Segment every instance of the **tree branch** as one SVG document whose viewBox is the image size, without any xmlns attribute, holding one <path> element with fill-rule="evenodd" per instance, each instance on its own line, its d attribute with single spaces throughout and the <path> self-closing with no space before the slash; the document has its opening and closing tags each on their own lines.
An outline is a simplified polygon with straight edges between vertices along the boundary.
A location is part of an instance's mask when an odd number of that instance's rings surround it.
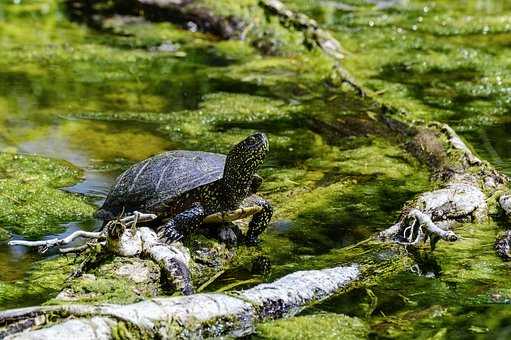
<svg viewBox="0 0 511 340">
<path fill-rule="evenodd" d="M 13 331 L 7 339 L 25 339 L 29 338 L 52 339 L 69 339 L 70 334 L 89 339 L 102 339 L 112 337 L 113 329 L 122 324 L 127 325 L 126 331 L 135 333 L 122 335 L 144 335 L 148 337 L 168 338 L 195 337 L 216 337 L 224 335 L 243 336 L 252 332 L 256 322 L 294 315 L 307 305 L 325 299 L 353 283 L 360 277 L 359 265 L 354 264 L 349 266 L 343 266 L 321 270 L 301 271 L 290 274 L 272 283 L 262 284 L 244 291 L 235 291 L 228 294 L 208 293 L 181 297 L 157 298 L 129 305 L 103 305 L 99 306 L 71 305 L 29 308 L 0 312 L 0 336 L 8 335 L 9 329 Z M 12 328 L 12 324 L 23 325 L 24 321 L 37 319 L 39 322 L 25 322 L 30 327 L 50 327 L 22 332 L 20 327 Z"/>
</svg>

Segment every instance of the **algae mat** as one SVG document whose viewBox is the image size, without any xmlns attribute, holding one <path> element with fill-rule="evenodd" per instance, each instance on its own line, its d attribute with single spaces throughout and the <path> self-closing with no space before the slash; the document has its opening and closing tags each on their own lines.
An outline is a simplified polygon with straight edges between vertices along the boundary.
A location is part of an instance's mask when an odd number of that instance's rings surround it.
<svg viewBox="0 0 511 340">
<path fill-rule="evenodd" d="M 235 142 L 257 129 L 269 133 L 271 154 L 260 173 L 266 179 L 261 192 L 277 207 L 274 220 L 256 253 L 270 258 L 274 268 L 268 277 L 253 273 L 249 267 L 252 250 L 241 247 L 236 261 L 206 289 L 215 290 L 248 286 L 301 268 L 329 266 L 346 258 L 343 249 L 394 223 L 404 202 L 433 187 L 427 170 L 405 151 L 402 144 L 371 119 L 372 102 L 339 91 L 331 77 L 332 62 L 317 51 L 304 49 L 298 33 L 269 22 L 281 52 L 265 56 L 247 42 L 221 41 L 210 35 L 190 32 L 166 23 L 111 21 L 109 31 L 98 32 L 69 20 L 61 2 L 33 0 L 0 4 L 0 148 L 0 184 L 7 197 L 1 196 L 0 223 L 4 237 L 41 238 L 81 228 L 91 230 L 99 226 L 91 215 L 117 174 L 134 162 L 164 150 L 180 148 L 224 152 Z M 308 14 L 333 32 L 348 51 L 344 65 L 381 100 L 409 111 L 402 119 L 434 119 L 452 123 L 489 160 L 501 159 L 495 164 L 509 170 L 509 155 L 497 146 L 509 140 L 506 73 L 511 9 L 500 2 L 467 1 L 463 7 L 452 2 L 388 1 L 326 1 L 316 2 L 289 0 L 286 4 Z M 410 272 L 396 273 L 373 287 L 360 289 L 307 310 L 296 319 L 261 325 L 256 336 L 264 338 L 359 337 L 468 337 L 505 336 L 510 315 L 504 305 L 509 301 L 508 267 L 493 256 L 491 236 L 500 225 L 469 225 L 461 232 L 465 242 L 442 246 L 424 260 L 425 276 Z M 46 302 L 55 296 L 73 265 L 64 258 L 51 256 L 42 258 L 28 251 L 0 246 L 3 267 L 0 288 L 0 309 Z M 349 127 L 333 138 L 326 127 L 337 124 Z M 117 302 L 122 301 L 117 289 L 111 297 Z M 495 153 L 481 142 L 486 136 Z M 482 256 L 469 262 L 475 250 Z M 218 10 L 228 10 L 230 1 Z M 313 323 L 317 331 L 306 330 Z"/>
</svg>

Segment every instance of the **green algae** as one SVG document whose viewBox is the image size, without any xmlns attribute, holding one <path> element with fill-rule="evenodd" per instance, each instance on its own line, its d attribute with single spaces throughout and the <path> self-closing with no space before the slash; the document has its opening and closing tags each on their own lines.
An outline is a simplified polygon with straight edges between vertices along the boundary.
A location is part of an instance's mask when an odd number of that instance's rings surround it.
<svg viewBox="0 0 511 340">
<path fill-rule="evenodd" d="M 371 334 L 383 337 L 418 338 L 430 338 L 436 336 L 460 338 L 473 336 L 481 332 L 487 336 L 506 333 L 505 329 L 498 326 L 500 321 L 507 317 L 505 305 L 509 302 L 508 276 L 509 266 L 496 257 L 493 250 L 494 235 L 500 226 L 491 224 L 463 224 L 457 230 L 460 236 L 460 241 L 452 243 L 441 243 L 434 253 L 422 254 L 415 258 L 415 265 L 403 264 L 405 270 L 389 271 L 385 279 L 379 281 L 368 291 L 364 288 L 357 289 L 313 307 L 312 312 L 324 312 L 345 313 L 351 316 L 363 317 L 370 324 Z"/>
<path fill-rule="evenodd" d="M 265 323 L 258 325 L 254 339 L 358 339 L 365 338 L 368 333 L 368 327 L 361 319 L 348 317 L 343 315 L 329 313 L 307 316 L 301 316 L 293 318 Z"/>
<path fill-rule="evenodd" d="M 59 224 L 66 221 L 83 219 L 91 216 L 94 208 L 82 197 L 61 191 L 57 188 L 71 185 L 80 179 L 81 172 L 69 164 L 65 162 L 30 156 L 11 154 L 0 154 L 0 172 L 1 176 L 0 185 L 0 222 L 5 229 L 16 234 L 31 238 L 36 238 L 49 234 L 53 234 L 63 231 L 64 227 Z"/>
<path fill-rule="evenodd" d="M 310 192 L 294 193 L 294 200 L 288 200 L 288 194 L 282 193 L 270 195 L 281 208 L 276 212 L 275 219 L 283 219 L 292 221 L 288 234 L 295 242 L 303 244 L 306 253 L 314 249 L 324 251 L 367 238 L 376 230 L 384 229 L 397 217 L 398 211 L 393 202 L 404 202 L 430 187 L 428 171 L 418 172 L 419 166 L 412 158 L 404 161 L 398 158 L 403 154 L 401 149 L 385 141 L 374 138 L 370 145 L 334 152 L 331 159 L 326 153 L 321 162 L 312 161 L 311 168 L 318 167 L 321 175 Z"/>
<path fill-rule="evenodd" d="M 31 264 L 28 270 L 21 279 L 10 282 L 1 281 L 0 286 L 0 309 L 16 308 L 16 307 L 37 305 L 47 301 L 50 297 L 58 294 L 68 279 L 73 269 L 73 259 L 69 257 L 57 257 L 38 261 Z"/>
<path fill-rule="evenodd" d="M 261 172 L 265 180 L 261 193 L 276 206 L 275 218 L 258 250 L 240 247 L 232 264 L 207 290 L 220 290 L 230 287 L 245 287 L 239 282 L 260 282 L 299 269 L 328 267 L 366 256 L 368 264 L 392 257 L 393 249 L 380 249 L 373 242 L 355 249 L 348 246 L 393 223 L 403 203 L 419 192 L 431 189 L 428 172 L 407 155 L 400 144 L 372 122 L 333 138 L 314 123 L 314 119 L 333 124 L 344 116 L 359 116 L 373 105 L 331 89 L 328 83 L 332 62 L 316 51 L 304 52 L 300 35 L 294 32 L 289 36 L 272 20 L 276 33 L 294 39 L 296 49 L 287 49 L 281 56 L 261 57 L 249 42 L 218 42 L 203 34 L 183 31 L 170 24 L 111 24 L 117 34 L 100 36 L 64 20 L 53 5 L 46 10 L 43 3 L 8 5 L 6 17 L 22 21 L 24 25 L 2 22 L 2 63 L 0 101 L 1 125 L 9 126 L 12 113 L 35 124 L 51 126 L 57 114 L 112 122 L 107 124 L 83 121 L 64 124 L 60 131 L 76 147 L 83 143 L 91 146 L 86 155 L 104 160 L 120 158 L 133 162 L 169 147 L 226 152 L 232 144 L 258 128 L 268 132 L 271 143 L 271 155 Z M 470 21 L 463 16 L 480 9 L 443 1 L 425 11 L 426 2 L 411 1 L 411 9 L 377 10 L 366 2 L 344 1 L 359 11 L 343 12 L 319 3 L 291 0 L 286 3 L 305 11 L 333 29 L 352 54 L 344 63 L 368 88 L 378 92 L 380 100 L 410 110 L 406 119 L 453 121 L 458 130 L 463 129 L 470 140 L 477 140 L 480 126 L 490 127 L 506 119 L 508 80 L 499 69 L 508 66 L 507 51 L 500 52 L 507 39 L 506 14 L 494 15 L 502 9 L 484 11 L 485 15 Z M 505 281 L 509 268 L 496 259 L 492 250 L 493 238 L 500 226 L 471 224 L 462 227 L 462 241 L 452 244 L 441 244 L 432 256 L 424 260 L 421 277 L 406 270 L 410 264 L 402 261 L 387 268 L 378 282 L 315 307 L 307 313 L 319 313 L 261 325 L 258 335 L 270 338 L 317 336 L 327 328 L 345 336 L 366 336 L 369 324 L 371 337 L 450 337 L 505 336 L 509 314 L 501 303 L 508 303 L 510 291 Z M 142 297 L 132 290 L 133 284 L 122 279 L 109 284 L 113 277 L 108 272 L 74 282 L 76 291 L 86 296 L 85 301 L 136 301 Z M 24 294 L 43 295 L 56 289 L 25 288 L 3 282 L 7 305 L 23 304 Z M 25 140 L 37 140 L 51 128 L 25 134 L 23 129 L 3 129 L 1 137 L 14 146 Z M 230 2 L 203 2 L 225 15 L 246 15 L 245 5 L 252 6 L 256 1 L 244 1 L 232 7 Z M 249 264 L 254 255 L 270 257 L 274 265 L 270 277 L 251 273 Z M 157 134 L 124 131 L 132 121 L 150 123 L 143 129 Z M 161 52 L 157 48 L 168 42 L 180 44 L 176 52 Z M 27 94 L 31 114 L 27 117 L 17 97 Z M 200 239 L 202 246 L 213 247 L 217 244 Z M 352 127 L 354 121 L 342 119 L 342 124 Z M 347 318 L 335 313 L 344 313 L 361 319 Z M 34 27 L 41 33 L 31 36 Z M 55 15 L 59 20 L 55 22 L 48 18 Z M 29 46 L 18 46 L 22 40 Z"/>
<path fill-rule="evenodd" d="M 488 125 L 503 119 L 508 108 L 507 91 L 509 80 L 501 72 L 508 59 L 507 52 L 502 43 L 509 35 L 509 7 L 500 1 L 487 1 L 484 6 L 472 0 L 463 3 L 444 1 L 412 1 L 406 5 L 384 10 L 355 5 L 358 10 L 346 12 L 338 11 L 323 19 L 326 25 L 333 30 L 349 51 L 356 54 L 356 58 L 347 58 L 343 63 L 367 87 L 376 91 L 382 100 L 408 111 L 411 119 L 418 119 L 451 121 L 455 126 L 461 128 Z M 308 10 L 304 4 L 300 9 Z"/>
<path fill-rule="evenodd" d="M 68 282 L 67 285 L 60 289 L 61 293 L 55 298 L 47 302 L 47 304 L 58 304 L 74 302 L 91 304 L 110 303 L 128 304 L 137 302 L 161 294 L 160 281 L 160 270 L 157 264 L 150 260 L 143 260 L 132 258 L 115 257 L 104 260 L 98 267 L 79 277 Z"/>
</svg>

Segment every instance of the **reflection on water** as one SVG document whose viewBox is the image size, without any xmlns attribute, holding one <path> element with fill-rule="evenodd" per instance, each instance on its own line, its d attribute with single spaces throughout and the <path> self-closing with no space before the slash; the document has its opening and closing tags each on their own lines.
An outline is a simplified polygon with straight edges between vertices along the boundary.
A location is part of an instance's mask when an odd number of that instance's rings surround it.
<svg viewBox="0 0 511 340">
<path fill-rule="evenodd" d="M 498 124 L 480 128 L 462 133 L 462 134 L 471 144 L 482 158 L 488 161 L 508 175 L 511 176 L 511 123 L 505 124 Z"/>
<path fill-rule="evenodd" d="M 46 128 L 45 134 L 32 140 L 24 141 L 17 145 L 18 152 L 40 155 L 53 158 L 66 160 L 84 170 L 84 180 L 65 190 L 77 193 L 93 196 L 105 197 L 115 178 L 121 169 L 107 170 L 96 169 L 98 165 L 107 165 L 117 159 L 133 162 L 144 159 L 169 148 L 169 142 L 153 133 L 154 127 L 148 124 L 138 124 L 102 122 L 97 122 L 81 120 L 70 120 L 60 119 L 57 124 Z"/>
</svg>

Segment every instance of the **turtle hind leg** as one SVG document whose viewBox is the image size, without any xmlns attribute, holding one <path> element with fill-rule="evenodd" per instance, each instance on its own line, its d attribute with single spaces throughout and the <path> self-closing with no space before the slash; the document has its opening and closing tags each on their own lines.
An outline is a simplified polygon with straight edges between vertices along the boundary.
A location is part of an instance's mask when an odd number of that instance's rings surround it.
<svg viewBox="0 0 511 340">
<path fill-rule="evenodd" d="M 265 230 L 270 221 L 273 214 L 273 209 L 270 203 L 264 199 L 256 195 L 251 195 L 244 201 L 244 205 L 256 205 L 261 207 L 263 209 L 261 211 L 253 215 L 252 219 L 249 224 L 249 228 L 245 237 L 245 242 L 248 244 L 253 244 L 257 243 L 259 235 Z"/>
<path fill-rule="evenodd" d="M 180 239 L 194 231 L 197 227 L 201 225 L 205 217 L 205 213 L 204 209 L 200 203 L 194 203 L 192 207 L 178 214 L 164 224 L 158 227 L 157 230 L 158 237 L 165 242 L 169 244 Z"/>
</svg>

